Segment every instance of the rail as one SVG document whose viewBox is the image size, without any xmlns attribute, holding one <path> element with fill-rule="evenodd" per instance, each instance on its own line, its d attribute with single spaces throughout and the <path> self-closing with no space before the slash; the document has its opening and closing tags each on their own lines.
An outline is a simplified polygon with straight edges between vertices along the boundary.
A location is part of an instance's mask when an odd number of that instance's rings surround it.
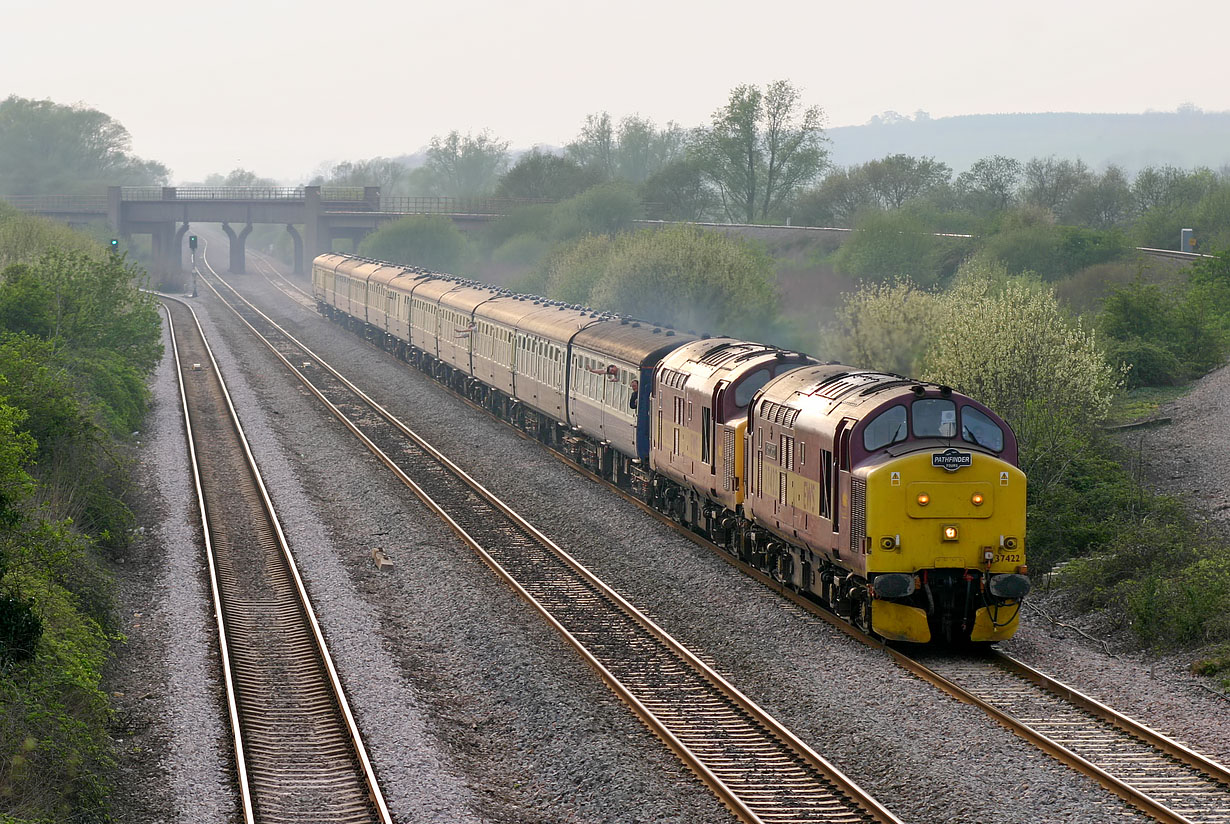
<svg viewBox="0 0 1230 824">
<path fill-rule="evenodd" d="M 749 824 L 792 821 L 899 824 L 897 818 L 644 615 L 457 466 L 242 297 L 232 285 L 211 276 L 204 281 L 346 427 L 500 576 L 543 616 L 647 726 L 704 782 L 738 819 Z"/>
<path fill-rule="evenodd" d="M 235 746 L 235 769 L 246 824 L 300 821 L 316 813 L 340 824 L 391 824 L 391 818 L 308 597 L 210 347 L 191 308 L 180 301 L 163 296 L 179 382 L 191 466 L 202 522 L 227 703 Z"/>
</svg>

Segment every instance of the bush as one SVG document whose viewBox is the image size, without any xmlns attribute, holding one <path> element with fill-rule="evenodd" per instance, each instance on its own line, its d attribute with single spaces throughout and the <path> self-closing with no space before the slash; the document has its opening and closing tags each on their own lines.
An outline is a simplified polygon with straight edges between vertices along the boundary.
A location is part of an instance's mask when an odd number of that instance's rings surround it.
<svg viewBox="0 0 1230 824">
<path fill-rule="evenodd" d="M 634 187 L 624 183 L 608 183 L 593 187 L 570 199 L 557 204 L 552 215 L 552 238 L 557 241 L 568 241 L 590 234 L 603 234 L 611 236 L 631 229 L 633 221 L 641 217 L 642 209 Z"/>
<path fill-rule="evenodd" d="M 585 305 L 590 303 L 595 286 L 608 274 L 613 246 L 620 242 L 627 242 L 627 235 L 615 240 L 606 235 L 591 235 L 582 238 L 570 246 L 562 248 L 551 259 L 546 266 L 547 278 L 546 292 L 549 297 L 569 303 Z"/>
<path fill-rule="evenodd" d="M 469 254 L 469 242 L 449 217 L 431 215 L 407 217 L 384 226 L 364 239 L 359 246 L 360 254 L 377 259 L 444 272 L 454 272 Z"/>
<path fill-rule="evenodd" d="M 491 254 L 491 260 L 495 263 L 520 266 L 531 266 L 542 260 L 549 248 L 547 241 L 533 233 L 516 235 L 499 245 Z"/>
<path fill-rule="evenodd" d="M 1086 267 L 1115 260 L 1129 253 L 1130 248 L 1124 235 L 1116 230 L 1103 231 L 1069 226 L 1058 226 L 1036 223 L 1031 225 L 1013 226 L 986 238 L 979 247 L 982 252 L 1003 261 L 1010 273 L 1032 272 L 1051 282 L 1060 280 Z"/>
<path fill-rule="evenodd" d="M 777 296 L 772 282 L 773 262 L 762 249 L 718 232 L 682 225 L 614 237 L 591 236 L 560 250 L 548 263 L 548 296 L 610 310 L 685 329 L 720 332 L 769 340 L 782 333 L 776 328 Z"/>
<path fill-rule="evenodd" d="M 927 379 L 952 385 L 994 409 L 1013 426 L 1020 442 L 1022 467 L 1031 478 L 1031 487 L 1061 478 L 1069 456 L 1080 450 L 1090 431 L 1104 419 L 1119 380 L 1096 346 L 1093 334 L 1063 314 L 1050 288 L 1018 279 L 1006 280 L 1003 266 L 979 259 L 963 266 L 954 287 L 944 294 L 944 319 L 925 359 Z"/>
<path fill-rule="evenodd" d="M 866 279 L 877 280 L 907 278 L 924 287 L 935 285 L 954 271 L 967 245 L 963 239 L 937 236 L 929 224 L 920 217 L 906 210 L 892 212 L 869 211 L 859 216 L 855 223 L 855 229 L 833 258 L 836 271 Z"/>
<path fill-rule="evenodd" d="M 1156 342 L 1135 337 L 1124 340 L 1112 340 L 1107 344 L 1106 359 L 1113 367 L 1124 367 L 1125 388 L 1129 390 L 1147 386 L 1170 386 L 1183 382 L 1188 371 L 1185 365 L 1168 349 Z"/>
<path fill-rule="evenodd" d="M 1140 280 L 1111 290 L 1098 317 L 1098 325 L 1107 337 L 1117 342 L 1113 348 L 1115 357 L 1141 370 L 1138 375 L 1130 378 L 1131 386 L 1154 386 L 1175 384 L 1199 375 L 1221 364 L 1230 348 L 1230 338 L 1222 286 L 1199 272 L 1193 272 L 1193 281 L 1170 290 Z"/>
<path fill-rule="evenodd" d="M 505 215 L 487 225 L 482 231 L 480 237 L 485 248 L 491 253 L 510 240 L 520 236 L 531 236 L 546 240 L 551 234 L 553 206 L 549 204 L 538 204 L 513 208 Z"/>
<path fill-rule="evenodd" d="M 943 321 L 941 299 L 937 293 L 921 289 L 907 278 L 887 284 L 866 284 L 847 298 L 839 309 L 834 327 L 823 334 L 820 351 L 823 355 L 854 366 L 910 376 L 921 374 L 923 357 L 935 338 L 938 324 Z"/>
</svg>

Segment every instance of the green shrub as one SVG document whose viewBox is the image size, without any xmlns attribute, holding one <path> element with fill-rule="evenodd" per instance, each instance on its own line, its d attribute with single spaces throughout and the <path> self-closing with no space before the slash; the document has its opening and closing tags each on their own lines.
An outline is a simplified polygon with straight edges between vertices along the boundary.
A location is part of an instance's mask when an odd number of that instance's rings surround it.
<svg viewBox="0 0 1230 824">
<path fill-rule="evenodd" d="M 469 242 L 449 217 L 435 215 L 408 217 L 388 224 L 364 238 L 359 247 L 360 254 L 377 259 L 444 272 L 456 271 L 469 254 Z"/>
<path fill-rule="evenodd" d="M 742 335 L 771 341 L 782 336 L 782 330 L 776 327 L 777 303 L 772 261 L 763 249 L 743 241 L 694 226 L 681 225 L 612 237 L 590 236 L 560 250 L 548 263 L 550 296 L 685 329 Z"/>
<path fill-rule="evenodd" d="M 614 244 L 627 241 L 627 235 L 614 240 L 608 235 L 587 235 L 569 246 L 563 247 L 547 263 L 547 296 L 568 303 L 586 305 L 590 304 L 594 288 L 608 273 Z"/>
<path fill-rule="evenodd" d="M 986 238 L 980 245 L 980 251 L 1003 261 L 1010 273 L 1035 272 L 1048 282 L 1058 281 L 1086 267 L 1115 260 L 1129 253 L 1130 247 L 1124 235 L 1116 230 L 1098 230 L 1069 226 L 1058 226 L 1037 223 L 1007 228 Z"/>
<path fill-rule="evenodd" d="M 939 293 L 921 289 L 908 278 L 886 283 L 865 284 L 847 297 L 838 310 L 834 326 L 823 333 L 819 350 L 825 356 L 850 365 L 910 376 L 922 374 L 922 358 L 936 337 L 937 327 L 944 319 Z"/>
<path fill-rule="evenodd" d="M 1125 340 L 1111 339 L 1106 346 L 1106 360 L 1114 367 L 1124 366 L 1125 389 L 1133 389 L 1149 386 L 1166 386 L 1180 384 L 1187 375 L 1187 367 L 1177 358 L 1173 352 L 1155 341 L 1148 341 L 1136 336 Z"/>
<path fill-rule="evenodd" d="M 513 236 L 494 249 L 491 255 L 491 260 L 496 263 L 524 266 L 536 264 L 544 257 L 548 250 L 549 246 L 546 240 L 535 234 L 526 233 Z"/>
<path fill-rule="evenodd" d="M 590 234 L 602 234 L 613 236 L 617 233 L 631 229 L 633 221 L 642 217 L 642 208 L 634 187 L 628 184 L 616 182 L 598 185 L 556 205 L 552 215 L 552 238 L 557 241 L 568 241 Z"/>
<path fill-rule="evenodd" d="M 907 278 L 924 287 L 935 285 L 953 272 L 969 244 L 963 239 L 937 236 L 934 229 L 921 217 L 907 210 L 892 212 L 868 211 L 856 218 L 854 231 L 834 256 L 834 266 L 838 272 L 869 280 L 884 280 Z"/>
</svg>

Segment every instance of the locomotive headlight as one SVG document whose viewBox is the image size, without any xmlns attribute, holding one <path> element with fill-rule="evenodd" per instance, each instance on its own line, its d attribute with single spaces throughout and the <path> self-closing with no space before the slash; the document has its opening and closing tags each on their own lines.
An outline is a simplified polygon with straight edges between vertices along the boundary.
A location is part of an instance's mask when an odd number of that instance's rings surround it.
<svg viewBox="0 0 1230 824">
<path fill-rule="evenodd" d="M 929 504 L 930 500 L 929 494 L 925 493 L 920 493 L 917 497 L 917 501 L 920 506 L 925 506 Z"/>
<path fill-rule="evenodd" d="M 954 541 L 958 540 L 958 528 L 954 525 L 945 525 L 942 530 L 942 536 L 944 541 Z"/>
<path fill-rule="evenodd" d="M 975 492 L 971 498 L 971 502 L 976 506 L 981 506 L 984 502 L 985 499 L 983 493 Z"/>
</svg>

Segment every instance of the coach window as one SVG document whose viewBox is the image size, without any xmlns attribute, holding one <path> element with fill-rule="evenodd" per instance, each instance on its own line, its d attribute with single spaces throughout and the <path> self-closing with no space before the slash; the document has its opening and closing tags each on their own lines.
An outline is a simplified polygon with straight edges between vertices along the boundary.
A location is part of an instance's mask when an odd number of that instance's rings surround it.
<svg viewBox="0 0 1230 824">
<path fill-rule="evenodd" d="M 888 408 L 865 426 L 863 436 L 865 450 L 870 452 L 881 449 L 894 443 L 905 440 L 907 436 L 906 416 L 906 410 L 904 406 L 899 405 Z"/>
<path fill-rule="evenodd" d="M 962 439 L 966 441 L 997 452 L 1003 450 L 1004 436 L 1002 429 L 986 415 L 975 408 L 967 405 L 961 408 Z"/>
<path fill-rule="evenodd" d="M 941 438 L 952 438 L 957 436 L 957 419 L 955 402 L 947 399 L 929 398 L 914 401 L 912 405 L 913 433 L 916 438 L 936 437 Z"/>
</svg>

